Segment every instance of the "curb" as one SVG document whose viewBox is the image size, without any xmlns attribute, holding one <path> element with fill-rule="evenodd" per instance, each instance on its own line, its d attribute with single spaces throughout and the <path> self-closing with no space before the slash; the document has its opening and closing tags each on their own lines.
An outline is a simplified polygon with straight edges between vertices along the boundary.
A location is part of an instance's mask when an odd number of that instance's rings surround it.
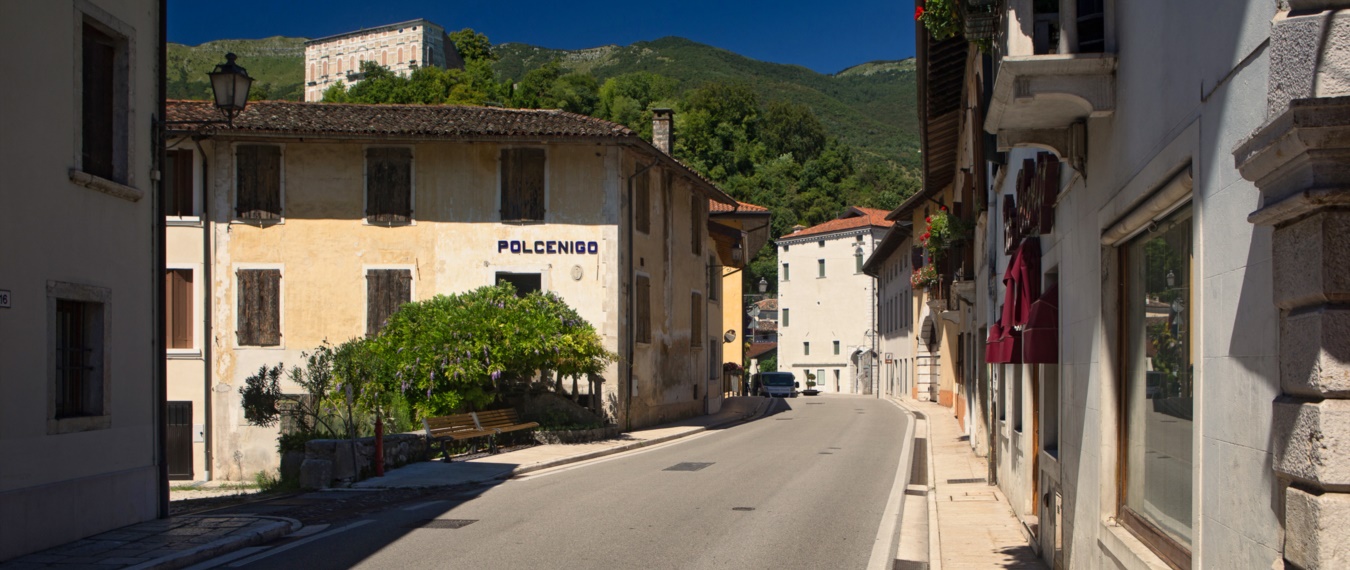
<svg viewBox="0 0 1350 570">
<path fill-rule="evenodd" d="M 931 420 L 925 412 L 912 408 L 903 400 L 891 397 L 891 401 L 913 415 L 916 420 L 923 420 L 925 430 L 924 437 L 927 443 L 925 451 L 928 475 L 926 498 L 928 518 L 928 554 L 927 567 L 931 570 L 942 570 L 942 554 L 938 523 L 936 488 L 937 475 L 935 470 L 934 449 L 932 438 Z M 914 437 L 920 435 L 915 432 Z"/>
<path fill-rule="evenodd" d="M 176 570 L 247 547 L 270 542 L 298 530 L 303 526 L 298 520 L 271 516 L 254 516 L 250 518 L 273 521 L 270 524 L 247 533 L 224 538 L 192 548 L 167 555 L 128 568 L 125 570 Z M 201 516 L 186 515 L 182 518 L 205 518 Z"/>
</svg>

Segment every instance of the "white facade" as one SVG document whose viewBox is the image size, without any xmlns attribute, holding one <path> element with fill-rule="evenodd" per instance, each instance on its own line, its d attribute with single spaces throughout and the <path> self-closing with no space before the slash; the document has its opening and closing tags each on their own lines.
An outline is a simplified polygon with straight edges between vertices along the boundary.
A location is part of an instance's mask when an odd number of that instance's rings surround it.
<svg viewBox="0 0 1350 570">
<path fill-rule="evenodd" d="M 878 378 L 882 394 L 895 397 L 915 398 L 919 388 L 914 372 L 916 345 L 916 312 L 914 289 L 911 283 L 912 263 L 910 254 L 914 245 L 907 226 L 895 226 L 882 240 L 865 262 L 864 271 L 875 278 L 876 294 L 877 332 L 880 340 L 877 348 L 879 367 Z"/>
<path fill-rule="evenodd" d="M 862 271 L 862 265 L 889 229 L 890 223 L 883 220 L 885 212 L 852 208 L 840 219 L 782 237 L 777 240 L 779 271 L 778 287 L 779 295 L 778 370 L 793 372 L 803 388 L 807 386 L 808 374 L 815 375 L 816 388 L 825 393 L 872 394 L 875 387 L 873 373 L 877 366 L 874 357 L 880 340 L 875 333 L 875 281 Z"/>
<path fill-rule="evenodd" d="M 321 102 L 325 90 L 340 80 L 349 88 L 361 81 L 360 62 L 372 61 L 389 68 L 393 72 L 406 77 L 419 67 L 462 68 L 464 64 L 442 27 L 423 19 L 419 19 L 310 40 L 305 43 L 305 102 Z"/>
<path fill-rule="evenodd" d="M 0 98 L 0 194 L 4 199 L 0 217 L 0 333 L 0 493 L 0 561 L 122 526 L 152 519 L 167 508 L 167 482 L 161 478 L 160 434 L 162 390 L 160 271 L 155 142 L 163 73 L 162 2 L 82 0 L 73 2 L 5 2 L 0 19 L 0 50 L 11 55 L 0 66 L 5 76 L 18 79 Z"/>
</svg>

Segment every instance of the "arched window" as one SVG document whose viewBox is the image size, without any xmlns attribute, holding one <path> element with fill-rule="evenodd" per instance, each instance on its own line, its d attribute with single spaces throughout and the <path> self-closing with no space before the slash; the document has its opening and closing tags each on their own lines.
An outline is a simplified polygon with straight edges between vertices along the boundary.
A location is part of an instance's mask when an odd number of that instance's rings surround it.
<svg viewBox="0 0 1350 570">
<path fill-rule="evenodd" d="M 326 76 L 329 74 L 329 64 L 326 58 L 323 62 L 322 67 L 323 75 Z"/>
<path fill-rule="evenodd" d="M 307 81 L 311 81 L 315 80 L 315 66 L 312 62 L 309 66 Z"/>
<path fill-rule="evenodd" d="M 403 48 L 399 48 L 397 51 L 397 58 L 396 62 L 401 65 L 404 61 L 404 55 Z"/>
<path fill-rule="evenodd" d="M 359 69 L 356 56 L 354 55 L 349 57 L 349 68 L 354 72 L 359 72 Z"/>
<path fill-rule="evenodd" d="M 345 63 L 340 56 L 337 58 L 336 70 L 339 75 L 343 74 L 345 67 Z"/>
<path fill-rule="evenodd" d="M 387 66 L 387 57 L 388 53 L 387 50 L 385 50 L 381 52 L 381 56 L 380 60 L 381 64 Z"/>
</svg>

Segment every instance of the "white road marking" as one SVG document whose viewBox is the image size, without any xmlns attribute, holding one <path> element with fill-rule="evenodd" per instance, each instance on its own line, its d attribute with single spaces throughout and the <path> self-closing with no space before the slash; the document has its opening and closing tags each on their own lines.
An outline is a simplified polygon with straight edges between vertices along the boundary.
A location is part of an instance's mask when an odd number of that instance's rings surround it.
<svg viewBox="0 0 1350 570">
<path fill-rule="evenodd" d="M 231 569 L 244 566 L 317 540 L 334 535 L 375 522 L 374 520 L 368 519 L 356 522 L 324 533 L 318 534 L 277 547 L 252 557 L 230 564 Z"/>
<path fill-rule="evenodd" d="M 884 510 L 867 568 L 872 570 L 892 569 L 899 543 L 899 530 L 905 497 L 904 492 L 908 485 L 909 469 L 914 451 L 914 441 L 916 417 L 906 410 L 904 415 L 907 426 L 904 446 L 902 447 L 893 485 Z"/>
<path fill-rule="evenodd" d="M 268 549 L 268 547 L 262 546 L 247 547 L 234 552 L 211 559 L 186 568 L 185 570 L 207 570 L 227 563 Z"/>
</svg>

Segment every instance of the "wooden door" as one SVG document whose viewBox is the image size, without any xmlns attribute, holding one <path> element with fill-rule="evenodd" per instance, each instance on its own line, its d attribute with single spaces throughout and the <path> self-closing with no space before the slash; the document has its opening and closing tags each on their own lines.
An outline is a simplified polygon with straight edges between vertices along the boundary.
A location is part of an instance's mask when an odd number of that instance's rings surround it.
<svg viewBox="0 0 1350 570">
<path fill-rule="evenodd" d="M 193 469 L 192 446 L 193 441 L 192 408 L 192 401 L 169 401 L 166 420 L 167 424 L 166 436 L 168 468 L 170 480 L 193 480 Z"/>
</svg>

